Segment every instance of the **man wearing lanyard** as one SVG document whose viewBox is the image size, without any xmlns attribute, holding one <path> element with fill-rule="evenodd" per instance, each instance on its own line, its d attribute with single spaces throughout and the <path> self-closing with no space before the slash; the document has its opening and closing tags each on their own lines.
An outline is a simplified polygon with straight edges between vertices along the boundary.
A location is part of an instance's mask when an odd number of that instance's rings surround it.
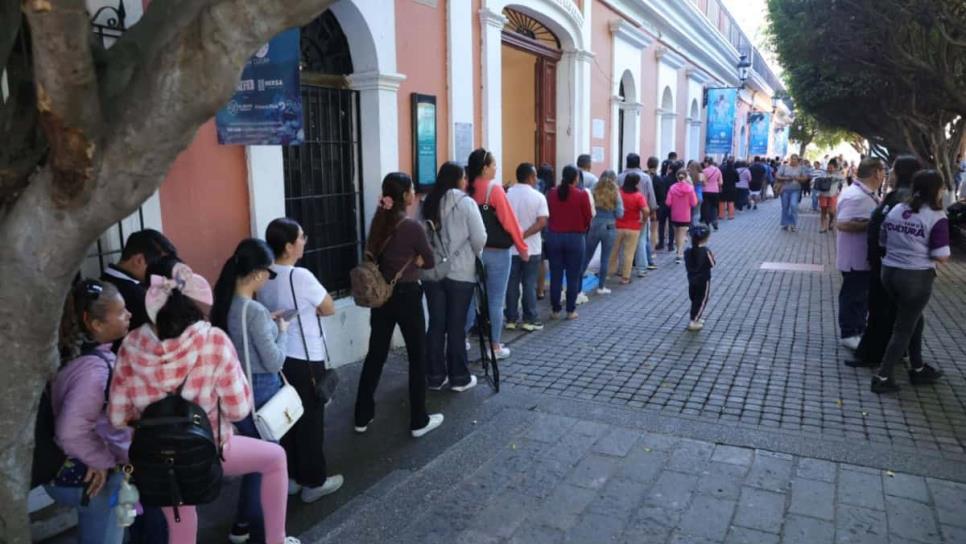
<svg viewBox="0 0 966 544">
<path fill-rule="evenodd" d="M 837 234 L 837 266 L 844 276 L 839 296 L 839 322 L 842 345 L 853 350 L 857 348 L 866 325 L 867 318 L 870 265 L 868 261 L 868 242 L 866 233 L 872 213 L 879 204 L 877 193 L 886 178 L 885 167 L 880 159 L 870 157 L 862 160 L 858 169 L 856 181 L 845 189 L 839 196 L 836 220 Z"/>
</svg>

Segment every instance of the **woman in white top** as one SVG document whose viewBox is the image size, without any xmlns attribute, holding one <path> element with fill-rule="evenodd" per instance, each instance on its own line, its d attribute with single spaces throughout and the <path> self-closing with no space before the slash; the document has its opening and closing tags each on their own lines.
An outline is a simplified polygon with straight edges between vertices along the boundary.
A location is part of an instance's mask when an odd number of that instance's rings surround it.
<svg viewBox="0 0 966 544">
<path fill-rule="evenodd" d="M 310 270 L 294 266 L 303 256 L 308 237 L 296 221 L 286 218 L 272 220 L 267 228 L 265 237 L 275 256 L 275 262 L 270 268 L 276 275 L 258 293 L 258 300 L 272 312 L 298 309 L 287 336 L 286 355 L 283 371 L 290 384 L 299 392 L 304 408 L 304 414 L 280 442 L 288 455 L 289 495 L 301 492 L 303 502 L 313 502 L 339 489 L 344 481 L 341 475 L 327 476 L 326 463 L 323 450 L 324 430 L 324 402 L 318 397 L 317 386 L 325 379 L 326 362 L 330 360 L 324 332 L 319 317 L 333 315 L 335 311 L 333 299 Z"/>
</svg>

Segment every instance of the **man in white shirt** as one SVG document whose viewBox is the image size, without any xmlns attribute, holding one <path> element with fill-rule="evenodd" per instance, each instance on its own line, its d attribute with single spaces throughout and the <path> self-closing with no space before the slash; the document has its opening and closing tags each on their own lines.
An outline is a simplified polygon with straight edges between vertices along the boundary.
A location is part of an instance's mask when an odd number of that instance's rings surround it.
<svg viewBox="0 0 966 544">
<path fill-rule="evenodd" d="M 582 180 L 581 187 L 585 189 L 590 193 L 599 180 L 599 178 L 591 172 L 592 162 L 591 156 L 587 154 L 580 154 L 577 159 L 577 166 L 581 172 Z"/>
<path fill-rule="evenodd" d="M 511 248 L 512 261 L 508 287 L 506 293 L 505 318 L 506 328 L 512 330 L 517 328 L 519 319 L 519 307 L 522 294 L 523 322 L 519 326 L 529 332 L 541 330 L 544 325 L 538 320 L 536 291 L 537 275 L 541 260 L 542 240 L 541 231 L 546 226 L 549 216 L 549 210 L 546 198 L 536 189 L 537 179 L 535 166 L 530 163 L 522 163 L 517 167 L 516 176 L 517 182 L 507 193 L 507 198 L 523 230 L 522 235 L 528 247 L 529 259 L 523 262 L 515 248 Z"/>
</svg>

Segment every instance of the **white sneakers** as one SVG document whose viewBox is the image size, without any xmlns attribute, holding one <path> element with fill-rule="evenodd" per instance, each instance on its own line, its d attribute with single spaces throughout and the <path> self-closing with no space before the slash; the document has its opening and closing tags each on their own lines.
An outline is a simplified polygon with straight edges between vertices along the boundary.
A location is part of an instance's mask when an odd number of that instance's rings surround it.
<svg viewBox="0 0 966 544">
<path fill-rule="evenodd" d="M 307 503 L 311 503 L 316 501 L 327 495 L 334 493 L 343 485 L 344 481 L 343 476 L 339 475 L 328 476 L 323 485 L 316 487 L 302 487 L 300 496 L 303 502 Z M 290 492 L 291 490 L 291 482 L 290 484 Z"/>
<path fill-rule="evenodd" d="M 583 292 L 579 292 L 576 298 L 576 305 L 581 305 L 586 303 L 589 302 L 589 298 Z"/>
<path fill-rule="evenodd" d="M 497 360 L 507 359 L 510 355 L 510 349 L 501 344 L 498 348 L 494 348 L 494 354 Z"/>
<path fill-rule="evenodd" d="M 369 424 L 371 424 L 374 418 L 369 420 L 364 426 L 354 426 L 354 431 L 359 434 L 362 434 L 366 432 L 368 428 Z"/>
<path fill-rule="evenodd" d="M 478 381 L 476 375 L 470 374 L 470 382 L 465 385 L 461 386 L 452 386 L 451 390 L 458 392 L 464 392 L 473 388 L 477 385 Z"/>
<path fill-rule="evenodd" d="M 597 295 L 605 295 L 610 294 L 613 292 L 611 290 L 605 287 L 601 287 L 596 290 Z"/>
<path fill-rule="evenodd" d="M 413 438 L 420 438 L 440 426 L 444 420 L 444 415 L 439 413 L 429 415 L 429 420 L 426 426 L 422 428 L 410 431 Z"/>
<path fill-rule="evenodd" d="M 854 351 L 857 349 L 861 341 L 861 336 L 851 336 L 853 337 L 842 338 L 840 342 L 842 346 Z"/>
<path fill-rule="evenodd" d="M 283 544 L 301 544 L 301 540 L 295 537 L 289 536 L 287 536 Z"/>
<path fill-rule="evenodd" d="M 702 329 L 703 329 L 704 324 L 700 321 L 690 321 L 687 327 L 688 332 L 689 331 L 698 331 Z"/>
</svg>

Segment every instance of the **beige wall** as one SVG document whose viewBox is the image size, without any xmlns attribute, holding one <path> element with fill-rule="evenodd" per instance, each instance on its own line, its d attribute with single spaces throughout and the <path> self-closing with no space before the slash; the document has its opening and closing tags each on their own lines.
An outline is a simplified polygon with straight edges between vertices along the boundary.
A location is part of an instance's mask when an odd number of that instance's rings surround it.
<svg viewBox="0 0 966 544">
<path fill-rule="evenodd" d="M 502 82 L 503 107 L 502 112 L 503 134 L 503 156 L 500 171 L 504 182 L 513 178 L 518 164 L 522 162 L 536 163 L 535 135 L 536 129 L 535 74 L 536 56 L 505 45 L 502 48 L 502 61 L 503 65 Z"/>
</svg>

